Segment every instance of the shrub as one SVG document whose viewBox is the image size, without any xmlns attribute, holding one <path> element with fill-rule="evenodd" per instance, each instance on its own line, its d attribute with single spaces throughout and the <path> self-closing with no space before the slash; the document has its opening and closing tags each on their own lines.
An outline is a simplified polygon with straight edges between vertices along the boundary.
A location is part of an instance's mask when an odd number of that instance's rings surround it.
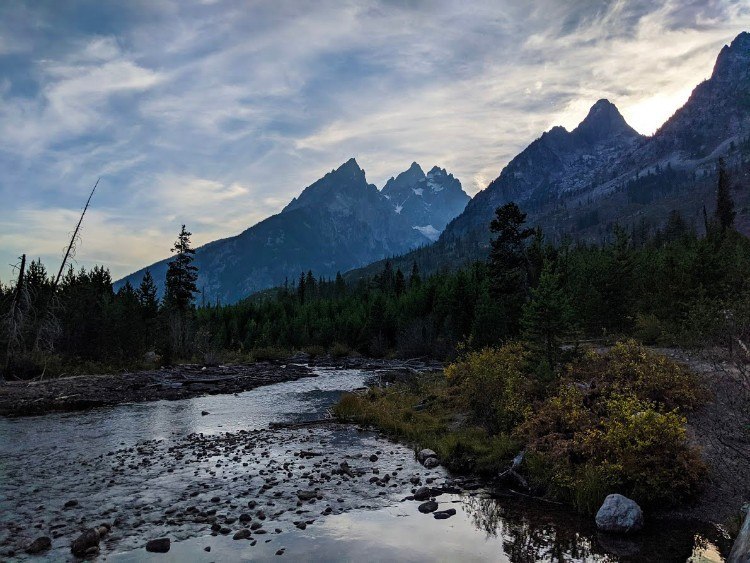
<svg viewBox="0 0 750 563">
<path fill-rule="evenodd" d="M 655 315 L 638 313 L 635 320 L 635 335 L 640 341 L 646 344 L 657 344 L 662 338 L 664 330 L 660 321 Z"/>
<path fill-rule="evenodd" d="M 252 349 L 251 355 L 256 361 L 283 361 L 289 357 L 289 351 L 280 347 L 274 346 L 269 346 Z"/>
<path fill-rule="evenodd" d="M 484 426 L 491 432 L 509 431 L 517 424 L 523 420 L 530 409 L 534 386 L 523 370 L 528 355 L 520 343 L 512 343 L 499 348 L 485 348 L 479 351 L 471 352 L 461 360 L 448 366 L 445 371 L 449 382 L 460 387 L 473 421 Z"/>
<path fill-rule="evenodd" d="M 330 355 L 336 358 L 345 357 L 350 355 L 350 349 L 344 344 L 336 342 L 330 348 Z"/>
<path fill-rule="evenodd" d="M 581 510 L 590 512 L 596 509 L 608 493 L 620 492 L 647 506 L 659 503 L 673 504 L 691 498 L 697 491 L 706 470 L 698 451 L 687 442 L 685 418 L 679 413 L 679 407 L 694 408 L 699 402 L 700 392 L 689 386 L 697 384 L 690 374 L 669 360 L 647 351 L 632 342 L 615 345 L 605 356 L 589 352 L 570 372 L 577 377 L 588 376 L 586 382 L 563 381 L 555 394 L 544 400 L 516 431 L 516 437 L 529 447 L 527 466 L 532 484 L 550 495 L 572 503 Z"/>
<path fill-rule="evenodd" d="M 705 402 L 708 393 L 695 375 L 677 363 L 664 356 L 651 351 L 632 340 L 618 343 L 604 355 L 590 351 L 579 361 L 573 364 L 570 376 L 576 380 L 590 382 L 598 394 L 631 393 L 644 400 L 651 401 L 670 410 L 677 408 L 690 410 Z"/>
<path fill-rule="evenodd" d="M 324 356 L 326 352 L 325 347 L 316 345 L 312 345 L 304 348 L 303 351 L 312 358 L 318 357 L 320 356 Z"/>
</svg>

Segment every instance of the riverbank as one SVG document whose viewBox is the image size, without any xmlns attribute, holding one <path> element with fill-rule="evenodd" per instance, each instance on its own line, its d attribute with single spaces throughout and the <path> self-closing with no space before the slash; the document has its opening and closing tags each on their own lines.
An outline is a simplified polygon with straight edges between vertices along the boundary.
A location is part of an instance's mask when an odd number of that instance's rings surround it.
<svg viewBox="0 0 750 563">
<path fill-rule="evenodd" d="M 50 413 L 79 411 L 97 407 L 162 400 L 180 400 L 210 394 L 231 394 L 246 391 L 262 386 L 316 376 L 314 368 L 361 369 L 375 372 L 379 370 L 409 374 L 442 367 L 438 362 L 416 360 L 412 361 L 382 360 L 354 357 L 335 358 L 328 356 L 312 358 L 302 353 L 284 360 L 213 366 L 185 364 L 155 369 L 115 374 L 74 376 L 31 381 L 11 381 L 0 384 L 0 416 L 30 416 Z"/>
<path fill-rule="evenodd" d="M 606 494 L 629 486 L 636 494 L 640 489 L 650 517 L 696 519 L 736 533 L 742 505 L 750 500 L 750 469 L 746 425 L 748 405 L 740 382 L 724 364 L 719 365 L 700 354 L 660 349 L 657 354 L 687 370 L 695 379 L 684 378 L 675 366 L 662 363 L 659 371 L 649 373 L 645 364 L 628 352 L 616 368 L 644 375 L 636 395 L 656 397 L 664 391 L 674 395 L 660 397 L 661 401 L 683 401 L 683 413 L 669 420 L 658 408 L 647 416 L 642 412 L 647 403 L 641 403 L 627 417 L 578 426 L 592 402 L 600 402 L 594 411 L 597 418 L 604 415 L 601 396 L 609 393 L 604 386 L 613 384 L 600 376 L 604 365 L 595 364 L 595 370 L 580 369 L 578 375 L 597 372 L 595 379 L 572 379 L 566 384 L 577 400 L 565 390 L 550 403 L 537 399 L 508 431 L 492 432 L 474 416 L 464 389 L 439 376 L 425 377 L 387 390 L 373 389 L 365 395 L 346 395 L 334 410 L 341 418 L 375 428 L 390 437 L 418 448 L 431 447 L 452 471 L 483 476 L 488 484 L 576 505 L 583 512 L 595 512 Z M 602 464 L 594 456 L 582 472 L 560 459 L 570 453 L 593 456 L 602 441 L 611 440 L 608 428 L 627 427 L 629 417 L 638 424 L 618 439 L 616 453 L 621 461 L 615 461 L 626 473 L 615 473 L 610 485 L 598 479 L 601 466 L 610 470 L 611 450 Z M 686 471 L 695 471 L 696 479 L 673 493 L 663 494 L 668 475 L 683 479 Z M 564 470 L 566 480 L 581 479 L 567 491 L 549 486 Z M 524 449 L 528 453 L 519 473 L 508 472 L 513 458 Z M 582 441 L 583 447 L 576 446 L 576 432 L 599 436 L 596 444 Z M 660 487 L 644 488 L 638 480 L 659 479 L 659 472 L 665 476 Z M 486 416 L 497 416 L 497 405 L 484 405 Z M 621 380 L 617 382 L 617 395 L 629 387 Z M 506 395 L 520 382 L 505 382 Z M 529 437 L 540 439 L 536 450 L 529 446 Z M 678 406 L 677 402 L 665 408 L 664 414 Z M 686 409 L 685 396 L 695 404 Z M 694 462 L 690 462 L 693 453 L 700 456 Z"/>
</svg>

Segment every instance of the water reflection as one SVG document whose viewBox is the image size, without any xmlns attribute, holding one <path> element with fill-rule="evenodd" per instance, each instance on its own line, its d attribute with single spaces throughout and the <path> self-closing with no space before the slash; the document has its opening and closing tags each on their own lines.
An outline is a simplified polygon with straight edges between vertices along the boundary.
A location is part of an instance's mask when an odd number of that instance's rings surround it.
<svg viewBox="0 0 750 563">
<path fill-rule="evenodd" d="M 652 561 L 657 562 L 722 561 L 730 548 L 725 537 L 714 527 L 691 521 L 667 520 L 651 522 L 645 531 L 632 538 L 602 533 L 595 529 L 592 519 L 579 517 L 556 505 L 512 497 L 498 499 L 487 496 L 477 496 L 464 499 L 463 507 L 474 526 L 489 536 L 502 539 L 503 551 L 513 563 L 588 561 Z"/>
</svg>

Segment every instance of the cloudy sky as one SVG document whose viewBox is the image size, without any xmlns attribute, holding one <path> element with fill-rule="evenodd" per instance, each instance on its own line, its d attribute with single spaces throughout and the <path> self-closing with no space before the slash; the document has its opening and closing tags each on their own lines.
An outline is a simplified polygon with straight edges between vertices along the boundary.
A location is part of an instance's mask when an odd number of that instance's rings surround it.
<svg viewBox="0 0 750 563">
<path fill-rule="evenodd" d="M 418 160 L 425 168 L 437 164 L 456 174 L 471 195 L 483 188 L 520 149 L 556 123 L 572 129 L 596 100 L 605 96 L 617 105 L 631 125 L 648 135 L 684 103 L 695 84 L 708 77 L 721 46 L 750 26 L 750 0 L 474 1 L 465 0 L 203 1 L 120 0 L 0 2 L 0 281 L 7 282 L 21 252 L 56 266 L 92 183 L 102 176 L 76 257 L 77 265 L 107 264 L 118 277 L 166 255 L 180 224 L 186 222 L 198 244 L 237 233 L 275 212 L 307 185 L 354 155 L 376 186 Z"/>
</svg>

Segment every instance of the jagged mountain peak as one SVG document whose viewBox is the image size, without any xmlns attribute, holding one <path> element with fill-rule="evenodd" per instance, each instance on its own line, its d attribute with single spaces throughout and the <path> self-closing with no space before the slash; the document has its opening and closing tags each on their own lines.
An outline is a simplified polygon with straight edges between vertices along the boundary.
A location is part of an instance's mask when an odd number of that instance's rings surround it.
<svg viewBox="0 0 750 563">
<path fill-rule="evenodd" d="M 604 140 L 620 135 L 635 137 L 640 136 L 633 128 L 628 125 L 624 118 L 615 105 L 606 99 L 600 99 L 591 107 L 586 117 L 571 133 L 592 144 Z"/>
<path fill-rule="evenodd" d="M 413 162 L 408 169 L 389 179 L 383 189 L 383 193 L 385 194 L 399 187 L 409 186 L 425 177 L 424 171 L 417 162 Z"/>
<path fill-rule="evenodd" d="M 336 169 L 332 170 L 330 174 L 341 175 L 360 175 L 364 176 L 365 172 L 359 165 L 354 157 L 352 157 Z"/>
<path fill-rule="evenodd" d="M 747 78 L 750 72 L 750 33 L 746 32 L 741 32 L 730 44 L 723 47 L 718 56 L 712 74 L 711 80 L 725 82 L 735 82 L 742 79 Z"/>
<path fill-rule="evenodd" d="M 355 158 L 351 158 L 344 163 L 304 189 L 298 197 L 292 199 L 282 212 L 286 212 L 291 210 L 310 205 L 327 206 L 335 205 L 341 208 L 344 204 L 343 199 L 357 201 L 377 197 L 377 188 L 373 185 L 367 183 L 365 172 L 358 164 Z"/>
</svg>

